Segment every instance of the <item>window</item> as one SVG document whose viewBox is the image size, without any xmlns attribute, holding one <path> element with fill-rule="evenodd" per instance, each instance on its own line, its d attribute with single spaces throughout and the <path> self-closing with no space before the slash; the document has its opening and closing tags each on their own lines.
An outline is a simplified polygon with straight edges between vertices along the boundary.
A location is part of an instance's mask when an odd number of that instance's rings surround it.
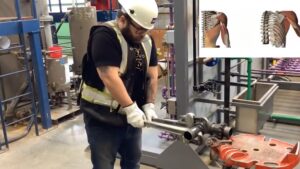
<svg viewBox="0 0 300 169">
<path fill-rule="evenodd" d="M 49 12 L 54 13 L 58 13 L 67 12 L 69 7 L 70 9 L 73 5 L 73 1 L 74 1 L 76 7 L 84 7 L 85 1 L 85 0 L 48 0 L 48 6 Z"/>
</svg>

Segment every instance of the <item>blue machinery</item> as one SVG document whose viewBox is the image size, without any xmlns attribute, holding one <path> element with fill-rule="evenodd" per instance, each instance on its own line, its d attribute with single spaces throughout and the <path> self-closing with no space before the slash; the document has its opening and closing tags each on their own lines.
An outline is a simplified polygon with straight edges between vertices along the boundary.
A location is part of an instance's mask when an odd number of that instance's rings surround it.
<svg viewBox="0 0 300 169">
<path fill-rule="evenodd" d="M 47 129 L 51 127 L 52 123 L 51 124 L 50 110 L 48 98 L 47 84 L 44 67 L 43 59 L 41 51 L 40 36 L 40 26 L 36 11 L 36 2 L 32 0 L 32 14 L 33 18 L 31 19 L 22 20 L 20 5 L 20 0 L 15 0 L 15 8 L 17 16 L 15 20 L 10 21 L 0 22 L 0 36 L 9 35 L 19 35 L 20 44 L 19 46 L 26 55 L 25 34 L 28 34 L 30 45 L 31 58 L 33 62 L 33 67 L 37 90 L 38 88 L 38 99 L 39 111 L 41 115 L 42 123 L 43 128 Z M 35 126 L 36 135 L 38 135 L 37 116 L 35 105 L 34 96 L 30 75 L 29 64 L 26 56 L 24 55 L 25 61 L 25 70 L 21 71 L 14 72 L 6 74 L 0 75 L 0 79 L 8 76 L 17 74 L 23 72 L 27 72 L 28 88 L 29 90 L 23 94 L 4 100 L 0 99 L 0 117 L 3 133 L 4 139 L 4 143 L 8 149 L 8 144 L 9 142 L 7 134 L 6 127 L 10 125 L 29 118 L 33 118 Z M 14 122 L 6 124 L 4 117 L 3 110 L 3 104 L 15 99 L 31 95 L 32 103 L 32 114 L 29 116 Z M 10 50 L 13 48 L 5 49 L 6 50 Z M 3 144 L 1 141 L 0 148 Z"/>
</svg>

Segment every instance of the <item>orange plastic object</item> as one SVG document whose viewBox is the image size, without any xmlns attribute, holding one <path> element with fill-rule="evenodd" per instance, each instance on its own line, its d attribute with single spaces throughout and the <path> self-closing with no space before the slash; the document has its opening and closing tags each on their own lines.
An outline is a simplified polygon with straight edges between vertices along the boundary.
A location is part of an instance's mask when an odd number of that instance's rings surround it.
<svg viewBox="0 0 300 169">
<path fill-rule="evenodd" d="M 62 57 L 62 47 L 60 46 L 51 46 L 53 47 L 49 47 L 49 56 L 50 58 L 54 58 L 57 59 Z"/>
<path fill-rule="evenodd" d="M 244 134 L 240 134 L 229 138 L 232 140 L 232 144 L 222 144 L 219 146 L 212 149 L 218 154 L 219 158 L 223 161 L 223 165 L 228 167 L 232 166 L 236 166 L 245 168 L 249 168 L 253 167 L 256 169 L 291 169 L 295 167 L 299 163 L 300 159 L 300 148 L 299 142 L 294 145 L 276 139 L 272 139 L 266 140 L 265 136 L 258 135 Z"/>
</svg>

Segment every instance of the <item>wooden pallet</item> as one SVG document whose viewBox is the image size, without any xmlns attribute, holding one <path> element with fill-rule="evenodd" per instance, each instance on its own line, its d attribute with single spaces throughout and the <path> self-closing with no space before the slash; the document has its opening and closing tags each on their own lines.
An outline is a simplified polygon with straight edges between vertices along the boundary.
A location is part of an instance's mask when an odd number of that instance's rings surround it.
<svg viewBox="0 0 300 169">
<path fill-rule="evenodd" d="M 56 108 L 50 110 L 51 112 L 51 119 L 53 124 L 59 124 L 59 123 L 69 119 L 75 118 L 74 117 L 82 112 L 79 111 L 79 106 L 72 106 L 71 110 L 70 108 L 69 110 L 68 105 L 64 105 L 64 106 Z M 39 114 L 38 119 L 41 119 L 40 115 Z"/>
<path fill-rule="evenodd" d="M 65 105 L 65 106 L 57 108 L 51 110 L 51 119 L 54 124 L 58 124 L 60 122 L 68 119 L 73 118 L 77 115 L 80 114 L 79 107 L 77 106 L 72 106 L 71 110 L 70 108 L 69 110 L 67 105 Z"/>
</svg>

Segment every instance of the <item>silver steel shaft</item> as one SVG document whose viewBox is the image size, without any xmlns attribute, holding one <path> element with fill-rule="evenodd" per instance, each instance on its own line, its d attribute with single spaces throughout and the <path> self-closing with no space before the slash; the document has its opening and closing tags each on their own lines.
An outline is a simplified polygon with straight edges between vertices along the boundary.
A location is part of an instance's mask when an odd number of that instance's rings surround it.
<svg viewBox="0 0 300 169">
<path fill-rule="evenodd" d="M 156 122 L 152 121 L 153 122 L 145 122 L 145 125 L 149 127 L 152 127 L 157 129 L 161 129 L 165 131 L 167 131 L 171 133 L 177 134 L 181 134 L 180 135 L 186 132 L 187 130 L 188 132 L 188 128 L 180 126 L 176 126 L 168 124 L 165 124 L 160 122 Z"/>
</svg>

